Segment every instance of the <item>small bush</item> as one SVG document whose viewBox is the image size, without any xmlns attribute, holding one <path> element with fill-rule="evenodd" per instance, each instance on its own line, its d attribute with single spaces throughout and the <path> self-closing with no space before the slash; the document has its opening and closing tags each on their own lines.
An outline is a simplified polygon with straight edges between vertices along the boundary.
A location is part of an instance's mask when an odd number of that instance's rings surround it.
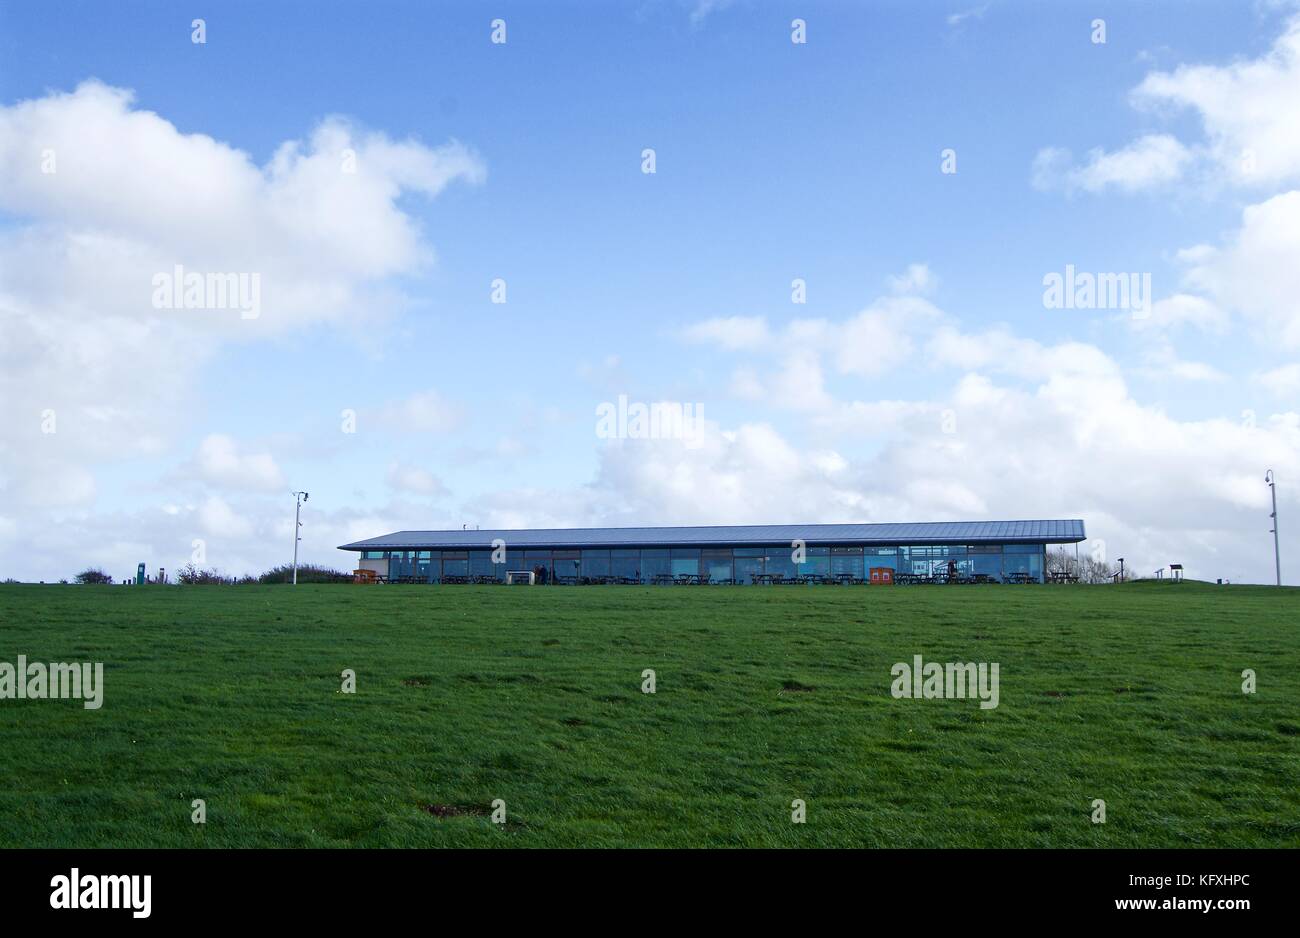
<svg viewBox="0 0 1300 938">
<path fill-rule="evenodd" d="M 80 584 L 112 584 L 113 578 L 107 574 L 102 569 L 96 568 L 88 568 L 75 575 L 75 581 Z"/>
<path fill-rule="evenodd" d="M 236 578 L 223 576 L 220 572 L 214 569 L 210 570 L 203 570 L 198 568 L 191 562 L 177 573 L 178 582 L 185 585 L 233 585 L 239 582 Z"/>
<path fill-rule="evenodd" d="M 298 583 L 352 583 L 352 574 L 313 564 L 299 564 L 298 569 Z M 291 583 L 293 579 L 292 565 L 284 563 L 260 575 L 257 581 L 264 584 Z"/>
</svg>

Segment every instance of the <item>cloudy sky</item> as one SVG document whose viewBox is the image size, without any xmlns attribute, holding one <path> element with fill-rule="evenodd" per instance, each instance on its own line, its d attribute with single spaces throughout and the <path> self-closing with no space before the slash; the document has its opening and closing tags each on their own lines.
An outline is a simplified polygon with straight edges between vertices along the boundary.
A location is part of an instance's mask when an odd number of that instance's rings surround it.
<svg viewBox="0 0 1300 938">
<path fill-rule="evenodd" d="M 1300 7 L 1289 3 L 805 3 L 593 1 L 561 4 L 293 3 L 4 3 L 0 22 L 0 577 L 57 580 L 93 563 L 120 577 L 141 561 L 175 570 L 195 556 L 227 573 L 258 572 L 291 556 L 293 489 L 307 489 L 303 559 L 350 568 L 336 544 L 405 528 L 1085 518 L 1090 535 L 1142 573 L 1178 561 L 1196 578 L 1271 581 L 1267 468 L 1278 474 L 1285 579 L 1300 581 Z M 689 439 L 611 438 L 597 431 L 597 408 L 620 398 L 702 407 L 704 423 Z M 157 284 L 181 271 L 257 276 L 257 304 L 160 302 Z M 1071 272 L 1150 283 L 1149 303 L 1049 301 L 1048 283 Z"/>
</svg>

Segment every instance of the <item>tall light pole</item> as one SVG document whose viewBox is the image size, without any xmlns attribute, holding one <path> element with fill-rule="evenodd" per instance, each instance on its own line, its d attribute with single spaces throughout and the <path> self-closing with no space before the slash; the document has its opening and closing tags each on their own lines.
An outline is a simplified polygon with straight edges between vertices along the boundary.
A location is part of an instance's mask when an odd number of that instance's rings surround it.
<svg viewBox="0 0 1300 938">
<path fill-rule="evenodd" d="M 301 527 L 300 516 L 300 511 L 301 505 L 309 498 L 309 493 L 304 491 L 300 492 L 291 492 L 295 497 L 296 502 L 295 515 L 294 542 L 294 550 L 292 574 L 292 581 L 293 585 L 297 585 L 298 551 L 298 545 L 301 540 L 299 531 Z"/>
<path fill-rule="evenodd" d="M 1275 476 L 1272 469 L 1266 471 L 1265 481 L 1270 487 L 1272 499 L 1272 513 L 1270 517 L 1273 523 L 1271 533 L 1274 533 L 1275 549 L 1276 586 L 1281 586 L 1280 561 L 1280 553 L 1276 501 L 1276 493 Z"/>
</svg>

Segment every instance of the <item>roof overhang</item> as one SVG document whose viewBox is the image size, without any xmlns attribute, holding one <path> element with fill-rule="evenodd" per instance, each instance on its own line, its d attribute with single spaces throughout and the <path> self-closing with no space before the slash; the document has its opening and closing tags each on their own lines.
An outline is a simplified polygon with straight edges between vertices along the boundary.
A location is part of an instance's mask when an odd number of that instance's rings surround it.
<svg viewBox="0 0 1300 938">
<path fill-rule="evenodd" d="M 790 543 L 798 539 L 811 546 L 912 544 L 927 545 L 997 543 L 1073 544 L 1086 539 L 1084 523 L 1081 519 L 1054 520 L 904 523 L 607 528 L 402 531 L 339 546 L 344 550 L 446 550 L 489 549 L 504 543 L 509 549 L 631 548 L 761 546 Z"/>
</svg>

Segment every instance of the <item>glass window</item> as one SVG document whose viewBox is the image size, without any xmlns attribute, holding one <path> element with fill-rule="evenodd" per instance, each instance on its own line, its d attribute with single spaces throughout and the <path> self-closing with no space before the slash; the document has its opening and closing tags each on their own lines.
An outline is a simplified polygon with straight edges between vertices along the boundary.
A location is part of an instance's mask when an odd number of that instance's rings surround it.
<svg viewBox="0 0 1300 938">
<path fill-rule="evenodd" d="M 469 571 L 471 576 L 497 576 L 497 569 L 491 562 L 491 550 L 470 550 L 469 555 Z"/>
<path fill-rule="evenodd" d="M 733 580 L 732 549 L 723 549 L 707 549 L 702 551 L 701 558 L 702 573 L 714 580 Z"/>
<path fill-rule="evenodd" d="M 545 579 L 549 582 L 552 571 L 551 563 L 552 559 L 551 551 L 525 551 L 521 556 L 520 570 L 532 572 L 539 567 L 543 569 Z M 570 569 L 565 571 L 565 575 L 572 575 L 572 569 L 570 561 Z M 515 560 L 512 560 L 512 569 L 516 569 L 513 565 Z"/>
<path fill-rule="evenodd" d="M 567 578 L 589 574 L 588 566 L 585 560 L 585 552 L 569 549 L 571 550 L 556 550 L 552 552 L 550 571 L 553 576 L 558 578 L 562 577 Z"/>
<path fill-rule="evenodd" d="M 871 568 L 886 568 L 897 571 L 904 568 L 900 565 L 899 555 L 900 549 L 895 547 L 864 547 L 864 576 L 869 576 Z"/>
<path fill-rule="evenodd" d="M 971 569 L 973 574 L 982 574 L 1000 578 L 1002 573 L 1002 556 L 1000 548 L 996 547 L 990 548 L 982 547 L 978 549 L 971 547 Z"/>
<path fill-rule="evenodd" d="M 784 546 L 774 546 L 767 549 L 765 561 L 766 568 L 765 572 L 769 574 L 788 576 L 794 576 L 798 571 L 792 559 L 792 548 Z"/>
<path fill-rule="evenodd" d="M 830 565 L 830 549 L 826 547 L 808 547 L 806 551 L 804 562 L 799 565 L 799 573 L 804 574 L 810 574 L 824 576 L 829 573 Z"/>
<path fill-rule="evenodd" d="M 671 573 L 670 553 L 668 549 L 642 549 L 641 554 L 641 573 L 643 578 L 648 580 L 657 575 L 665 575 Z"/>
<path fill-rule="evenodd" d="M 610 551 L 611 556 L 610 567 L 612 575 L 622 577 L 641 578 L 641 551 L 636 549 L 615 549 Z"/>
<path fill-rule="evenodd" d="M 468 561 L 468 553 L 464 551 L 444 551 L 441 558 L 442 564 L 442 574 L 444 578 L 450 576 L 467 576 L 469 572 Z"/>
<path fill-rule="evenodd" d="M 1016 572 L 1028 573 L 1037 580 L 1042 581 L 1043 577 L 1043 545 L 1005 545 L 1003 560 L 1004 575 Z M 1026 552 L 1025 547 L 1031 548 L 1035 553 Z"/>
<path fill-rule="evenodd" d="M 581 576 L 611 576 L 610 559 L 610 551 L 606 549 L 583 549 L 581 553 Z M 569 572 L 565 570 L 561 571 L 557 554 L 557 573 L 563 574 Z"/>
<path fill-rule="evenodd" d="M 764 573 L 766 549 L 760 548 L 737 548 L 733 550 L 734 558 L 734 577 L 738 583 L 752 583 L 754 575 Z"/>
<path fill-rule="evenodd" d="M 429 581 L 437 577 L 433 568 L 436 564 L 436 552 L 423 550 L 415 552 L 415 556 L 413 568 L 413 575 L 419 579 Z"/>
<path fill-rule="evenodd" d="M 391 578 L 409 576 L 413 575 L 413 563 L 411 559 L 411 552 L 403 551 L 391 551 L 388 576 Z"/>
<path fill-rule="evenodd" d="M 674 548 L 670 550 L 671 566 L 671 571 L 674 576 L 686 574 L 696 575 L 700 574 L 700 550 L 696 548 Z"/>
<path fill-rule="evenodd" d="M 846 574 L 859 578 L 864 578 L 864 559 L 863 548 L 859 547 L 838 548 L 832 548 L 830 557 L 831 567 L 831 573 L 835 575 Z"/>
</svg>

